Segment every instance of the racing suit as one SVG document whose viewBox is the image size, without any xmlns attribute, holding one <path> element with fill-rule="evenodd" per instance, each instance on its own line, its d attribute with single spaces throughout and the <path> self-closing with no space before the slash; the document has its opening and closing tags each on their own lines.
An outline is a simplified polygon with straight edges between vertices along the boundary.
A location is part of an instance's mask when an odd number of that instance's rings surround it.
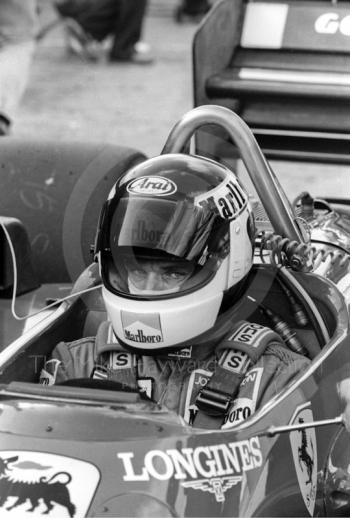
<svg viewBox="0 0 350 518">
<path fill-rule="evenodd" d="M 100 325 L 96 338 L 85 338 L 69 343 L 60 342 L 41 371 L 40 380 L 41 384 L 52 384 L 75 378 L 109 379 L 120 383 L 127 387 L 144 391 L 150 398 L 181 415 L 187 423 L 192 424 L 198 410 L 196 402 L 200 391 L 215 375 L 219 389 L 225 377 L 231 383 L 237 385 L 237 391 L 222 423 L 222 428 L 229 428 L 245 419 L 282 389 L 295 375 L 307 366 L 309 360 L 303 356 L 292 352 L 274 331 L 258 324 L 241 321 L 232 327 L 230 334 L 217 341 L 212 341 L 200 346 L 189 346 L 180 350 L 155 356 L 137 355 L 126 350 L 116 341 L 110 322 L 105 322 Z"/>
</svg>

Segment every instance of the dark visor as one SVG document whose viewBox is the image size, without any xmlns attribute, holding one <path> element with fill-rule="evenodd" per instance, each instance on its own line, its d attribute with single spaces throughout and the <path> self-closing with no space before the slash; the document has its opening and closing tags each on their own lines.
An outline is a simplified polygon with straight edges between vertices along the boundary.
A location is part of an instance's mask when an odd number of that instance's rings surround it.
<svg viewBox="0 0 350 518">
<path fill-rule="evenodd" d="M 198 260 L 201 256 L 207 245 L 217 218 L 213 212 L 194 206 L 189 200 L 174 201 L 157 198 L 137 198 L 121 199 L 113 215 L 110 228 L 110 240 L 109 244 L 112 254 L 114 250 L 120 247 L 134 247 L 158 250 L 188 260 Z"/>
<path fill-rule="evenodd" d="M 229 247 L 229 222 L 205 207 L 195 206 L 190 199 L 175 200 L 154 197 L 150 198 L 139 196 L 119 199 L 116 205 L 111 205 L 107 211 L 105 223 L 109 238 L 102 249 L 103 259 L 102 275 L 106 286 L 113 292 L 121 295 L 130 293 L 130 280 L 136 281 L 130 271 L 132 265 L 139 264 L 137 275 L 141 275 L 142 265 L 139 261 L 174 261 L 173 265 L 165 265 L 171 272 L 164 272 L 163 279 L 186 277 L 186 282 L 179 283 L 179 290 L 177 294 L 193 290 L 207 283 L 213 276 L 228 253 Z M 141 294 L 133 296 L 144 298 L 155 298 L 162 296 L 160 287 L 157 294 L 145 296 Z M 190 276 L 184 274 L 185 263 L 191 263 Z M 171 285 L 170 280 L 162 289 Z"/>
</svg>

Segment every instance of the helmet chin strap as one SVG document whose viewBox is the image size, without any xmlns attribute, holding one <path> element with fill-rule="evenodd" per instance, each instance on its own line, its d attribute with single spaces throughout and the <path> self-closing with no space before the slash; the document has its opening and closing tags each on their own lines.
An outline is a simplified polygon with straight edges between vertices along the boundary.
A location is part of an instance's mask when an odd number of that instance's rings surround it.
<svg viewBox="0 0 350 518">
<path fill-rule="evenodd" d="M 128 287 L 131 294 L 146 296 L 149 295 L 153 295 L 153 296 L 170 294 L 178 292 L 181 286 L 177 286 L 173 288 L 166 290 L 149 290 L 141 289 L 137 288 L 134 284 L 133 285 L 130 279 L 128 279 Z"/>
</svg>

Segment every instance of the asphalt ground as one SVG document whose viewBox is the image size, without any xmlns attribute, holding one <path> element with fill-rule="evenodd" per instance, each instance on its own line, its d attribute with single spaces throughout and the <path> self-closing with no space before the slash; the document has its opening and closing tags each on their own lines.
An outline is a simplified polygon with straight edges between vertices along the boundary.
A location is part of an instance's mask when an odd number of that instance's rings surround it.
<svg viewBox="0 0 350 518">
<path fill-rule="evenodd" d="M 106 142 L 135 147 L 150 157 L 159 154 L 172 127 L 183 114 L 193 107 L 191 45 L 198 24 L 190 21 L 180 24 L 175 21 L 174 10 L 178 4 L 178 0 L 150 0 L 144 27 L 144 39 L 152 45 L 156 60 L 152 65 L 110 64 L 102 57 L 96 64 L 66 53 L 64 30 L 59 25 L 52 29 L 38 44 L 31 71 L 29 83 L 14 122 L 13 133 L 15 137 L 32 137 L 42 139 Z M 291 199 L 305 189 L 317 196 L 350 196 L 350 174 L 349 167 L 278 163 L 272 165 Z M 49 2 L 44 0 L 41 18 L 43 27 L 56 19 Z"/>
<path fill-rule="evenodd" d="M 21 137 L 32 135 L 39 138 L 78 141 L 100 141 L 136 147 L 151 156 L 159 153 L 173 124 L 192 106 L 191 43 L 193 34 L 197 27 L 195 23 L 176 24 L 173 14 L 176 3 L 171 0 L 166 4 L 158 0 L 150 3 L 144 26 L 144 40 L 151 44 L 156 60 L 152 65 L 110 64 L 102 57 L 97 63 L 86 62 L 77 56 L 67 54 L 62 26 L 54 27 L 38 44 L 28 86 L 14 122 L 13 135 Z M 42 24 L 46 25 L 56 19 L 51 7 L 47 4 L 41 16 Z"/>
</svg>

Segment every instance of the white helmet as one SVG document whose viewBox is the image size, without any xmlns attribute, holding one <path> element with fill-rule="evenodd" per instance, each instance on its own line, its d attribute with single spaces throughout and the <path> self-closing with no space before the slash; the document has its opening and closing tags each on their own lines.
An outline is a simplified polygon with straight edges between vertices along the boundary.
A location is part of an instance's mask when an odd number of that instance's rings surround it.
<svg viewBox="0 0 350 518">
<path fill-rule="evenodd" d="M 223 308 L 224 295 L 230 295 L 234 303 L 236 290 L 251 269 L 253 260 L 254 220 L 246 192 L 242 188 L 233 172 L 224 166 L 205 158 L 182 154 L 166 154 L 145 161 L 128 171 L 114 186 L 102 211 L 94 250 L 99 260 L 103 287 L 102 291 L 107 311 L 117 338 L 122 344 L 139 352 L 149 354 L 163 349 L 184 347 L 214 327 Z"/>
</svg>

